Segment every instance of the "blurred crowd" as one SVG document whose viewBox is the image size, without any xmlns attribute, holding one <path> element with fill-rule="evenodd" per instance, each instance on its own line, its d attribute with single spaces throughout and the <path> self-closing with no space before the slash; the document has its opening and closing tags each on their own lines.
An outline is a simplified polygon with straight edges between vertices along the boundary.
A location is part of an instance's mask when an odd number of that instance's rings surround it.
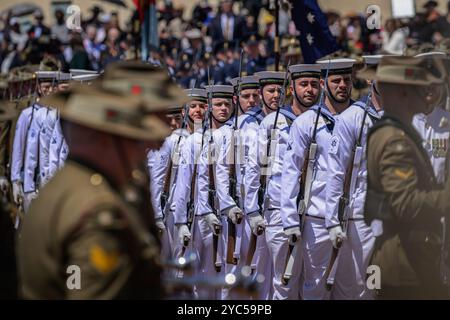
<svg viewBox="0 0 450 320">
<path fill-rule="evenodd" d="M 245 49 L 244 73 L 250 75 L 258 71 L 274 69 L 275 15 L 273 0 L 243 0 L 239 1 L 221 0 L 218 7 L 211 6 L 207 0 L 202 0 L 193 9 L 188 20 L 184 19 L 184 8 L 173 4 L 167 0 L 158 5 L 158 23 L 159 45 L 150 47 L 149 61 L 165 65 L 174 79 L 184 87 L 189 87 L 194 83 L 200 87 L 206 84 L 208 78 L 206 65 L 212 67 L 211 77 L 215 84 L 226 83 L 239 74 L 239 59 L 241 50 Z M 82 12 L 81 29 L 69 30 L 66 25 L 66 15 L 62 10 L 56 10 L 53 17 L 45 17 L 40 9 L 33 13 L 31 23 L 24 24 L 22 19 L 4 11 L 0 16 L 0 72 L 6 74 L 13 68 L 27 64 L 37 64 L 49 55 L 60 61 L 62 70 L 77 69 L 89 69 L 100 71 L 112 61 L 135 58 L 140 47 L 139 14 L 136 10 L 124 25 L 120 25 L 118 11 L 106 12 L 99 6 L 93 6 L 89 12 Z M 445 42 L 450 36 L 450 0 L 446 13 L 437 11 L 437 1 L 428 1 L 412 19 L 386 19 L 380 29 L 369 30 L 366 24 L 367 14 L 354 12 L 343 15 L 333 12 L 326 12 L 331 33 L 335 36 L 341 49 L 337 54 L 341 56 L 356 56 L 381 52 L 401 55 L 420 46 L 435 46 Z M 290 17 L 290 1 L 284 0 L 280 4 L 279 27 L 281 50 L 280 66 L 290 60 L 292 64 L 302 62 L 302 55 L 298 38 L 299 33 Z"/>
</svg>

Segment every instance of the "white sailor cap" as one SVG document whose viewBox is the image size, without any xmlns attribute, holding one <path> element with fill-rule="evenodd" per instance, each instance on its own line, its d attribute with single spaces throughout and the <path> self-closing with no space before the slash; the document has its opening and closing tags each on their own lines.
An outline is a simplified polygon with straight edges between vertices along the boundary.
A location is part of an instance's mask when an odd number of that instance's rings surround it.
<svg viewBox="0 0 450 320">
<path fill-rule="evenodd" d="M 70 69 L 69 71 L 72 76 L 87 75 L 93 74 L 97 74 L 97 72 L 92 70 L 76 69 Z"/>
<path fill-rule="evenodd" d="M 289 71 L 291 74 L 291 79 L 294 80 L 304 77 L 309 77 L 320 78 L 321 72 L 321 66 L 318 64 L 296 64 L 298 65 L 293 65 L 289 67 Z"/>
<path fill-rule="evenodd" d="M 59 72 L 57 71 L 36 71 L 36 77 L 40 80 L 54 80 L 56 79 Z"/>
<path fill-rule="evenodd" d="M 322 75 L 326 75 L 328 69 L 328 75 L 339 75 L 348 74 L 352 73 L 352 69 L 354 64 L 356 61 L 355 59 L 341 58 L 339 59 L 329 59 L 317 61 L 317 62 L 321 67 Z"/>
<path fill-rule="evenodd" d="M 283 85 L 284 84 L 285 72 L 275 71 L 261 71 L 261 72 L 254 73 L 259 82 L 261 87 L 271 84 Z"/>
<path fill-rule="evenodd" d="M 241 90 L 250 89 L 259 89 L 259 83 L 257 77 L 253 76 L 242 76 L 241 78 L 237 77 L 230 80 L 231 83 L 235 89 L 236 91 L 239 85 L 239 78 L 240 80 Z"/>
<path fill-rule="evenodd" d="M 86 74 L 84 75 L 80 75 L 72 76 L 72 80 L 83 82 L 93 81 L 99 77 L 99 74 Z"/>
<path fill-rule="evenodd" d="M 184 91 L 191 101 L 196 100 L 196 101 L 200 101 L 206 103 L 207 101 L 207 92 L 205 89 L 193 88 L 191 89 L 185 89 Z"/>
<path fill-rule="evenodd" d="M 229 85 L 213 85 L 211 86 L 207 86 L 205 87 L 207 92 L 212 94 L 212 98 L 224 98 L 228 99 L 232 98 L 234 93 L 234 89 L 233 86 Z"/>
<path fill-rule="evenodd" d="M 366 64 L 367 65 L 377 65 L 379 64 L 381 60 L 384 55 L 365 55 L 361 56 L 363 57 Z"/>
<path fill-rule="evenodd" d="M 438 51 L 434 51 L 432 52 L 428 52 L 415 55 L 414 57 L 419 58 L 419 57 L 432 58 L 441 58 L 446 57 L 446 54 L 443 52 Z"/>
<path fill-rule="evenodd" d="M 58 72 L 56 75 L 56 80 L 59 82 L 69 82 L 71 79 L 71 74 L 69 73 Z"/>
</svg>

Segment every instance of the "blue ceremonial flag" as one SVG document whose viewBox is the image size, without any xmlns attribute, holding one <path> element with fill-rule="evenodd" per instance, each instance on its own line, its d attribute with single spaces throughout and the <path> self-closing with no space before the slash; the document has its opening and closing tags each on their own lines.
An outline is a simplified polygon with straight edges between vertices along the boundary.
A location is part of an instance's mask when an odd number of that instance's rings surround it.
<svg viewBox="0 0 450 320">
<path fill-rule="evenodd" d="M 314 63 L 319 59 L 340 49 L 335 38 L 330 32 L 326 15 L 323 13 L 316 0 L 293 0 L 292 17 L 297 29 L 300 33 L 299 39 L 301 48 L 305 63 Z"/>
</svg>

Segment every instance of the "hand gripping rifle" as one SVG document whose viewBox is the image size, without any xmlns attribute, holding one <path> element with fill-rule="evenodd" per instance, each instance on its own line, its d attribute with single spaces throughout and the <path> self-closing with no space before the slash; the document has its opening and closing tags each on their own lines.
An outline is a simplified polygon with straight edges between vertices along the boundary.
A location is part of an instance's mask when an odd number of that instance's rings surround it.
<svg viewBox="0 0 450 320">
<path fill-rule="evenodd" d="M 363 152 L 362 139 L 364 131 L 365 123 L 369 111 L 373 87 L 373 82 L 366 99 L 364 112 L 357 140 L 352 150 L 351 161 L 346 169 L 345 178 L 343 186 L 343 193 L 339 200 L 338 211 L 338 218 L 344 233 L 346 234 L 347 230 L 350 212 L 349 211 L 350 196 L 353 194 L 356 186 L 358 170 L 359 170 L 363 156 Z M 333 249 L 330 261 L 325 273 L 326 284 L 326 288 L 329 292 L 334 284 L 334 282 L 338 263 L 337 256 L 338 258 L 339 249 L 342 245 L 342 239 L 337 239 L 337 248 L 332 247 Z"/>
<path fill-rule="evenodd" d="M 229 174 L 230 178 L 229 185 L 229 193 L 232 198 L 239 208 L 239 200 L 237 186 L 237 175 L 236 171 L 237 161 L 237 148 L 238 146 L 237 137 L 239 133 L 238 130 L 238 120 L 240 105 L 239 98 L 241 90 L 242 74 L 242 70 L 243 58 L 244 50 L 241 50 L 239 69 L 238 89 L 236 93 L 237 101 L 235 108 L 235 114 L 233 135 L 231 141 L 231 149 L 233 152 L 233 163 L 229 165 Z M 237 265 L 238 261 L 238 256 L 235 255 L 236 239 L 236 225 L 232 222 L 230 218 L 227 218 L 228 231 L 227 236 L 227 249 L 226 262 L 229 264 Z M 237 224 L 240 224 L 242 220 L 242 215 L 237 220 Z"/>
<path fill-rule="evenodd" d="M 290 61 L 289 61 L 286 67 L 285 75 L 278 102 L 278 107 L 276 111 L 273 126 L 270 132 L 269 137 L 266 148 L 265 159 L 263 159 L 261 166 L 260 183 L 260 187 L 258 191 L 258 198 L 259 214 L 263 217 L 263 210 L 266 193 L 268 174 L 268 163 L 269 159 L 272 155 L 271 151 L 272 147 L 272 140 L 276 135 L 278 117 L 280 112 L 280 108 L 284 105 L 286 96 L 286 89 L 288 81 Z M 246 265 L 251 267 L 251 265 L 256 248 L 257 236 L 252 231 L 251 233 L 248 252 L 246 260 Z M 258 228 L 258 235 L 262 234 L 264 230 L 263 228 Z"/>
<path fill-rule="evenodd" d="M 305 160 L 302 168 L 300 180 L 300 192 L 298 196 L 298 206 L 297 210 L 300 217 L 300 229 L 302 234 L 304 228 L 306 216 L 306 209 L 309 205 L 311 195 L 311 191 L 314 173 L 314 169 L 317 156 L 317 150 L 318 146 L 316 141 L 317 135 L 317 128 L 322 106 L 324 102 L 324 96 L 327 89 L 327 85 L 330 62 L 329 61 L 326 73 L 325 80 L 324 90 L 321 91 L 313 132 L 310 145 L 309 146 L 305 153 Z M 297 255 L 298 247 L 296 245 L 297 237 L 292 237 L 289 241 L 289 247 L 285 262 L 284 272 L 281 280 L 283 284 L 287 285 L 292 275 L 292 272 L 295 259 Z"/>
</svg>

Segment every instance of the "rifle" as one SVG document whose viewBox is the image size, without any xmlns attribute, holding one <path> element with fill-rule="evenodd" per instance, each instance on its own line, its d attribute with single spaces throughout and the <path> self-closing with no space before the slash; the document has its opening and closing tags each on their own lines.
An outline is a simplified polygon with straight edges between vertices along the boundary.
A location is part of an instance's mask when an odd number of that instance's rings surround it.
<svg viewBox="0 0 450 320">
<path fill-rule="evenodd" d="M 312 186 L 312 180 L 317 153 L 317 128 L 322 106 L 324 102 L 324 95 L 327 88 L 328 75 L 330 62 L 329 61 L 325 78 L 325 88 L 321 91 L 317 113 L 315 120 L 312 138 L 309 146 L 305 153 L 305 160 L 302 168 L 300 180 L 300 192 L 297 198 L 298 204 L 297 210 L 300 217 L 300 229 L 302 234 L 304 228 L 306 216 L 306 209 L 309 205 L 311 188 Z M 293 264 L 297 254 L 298 249 L 296 245 L 297 239 L 298 238 L 294 237 L 289 241 L 289 247 L 287 256 L 285 262 L 284 272 L 281 280 L 283 284 L 287 285 L 292 274 Z"/>
<path fill-rule="evenodd" d="M 209 137 L 208 146 L 208 176 L 209 180 L 208 185 L 208 202 L 214 214 L 217 216 L 217 211 L 215 202 L 216 198 L 215 177 L 214 173 L 213 154 L 213 148 L 214 142 L 212 128 L 212 90 L 209 90 L 208 95 L 208 116 L 210 133 Z M 221 231 L 221 225 L 215 224 L 213 232 L 213 262 L 216 272 L 220 272 L 222 265 L 221 258 L 218 251 L 219 239 L 219 235 Z M 208 68 L 208 81 L 210 84 L 209 70 Z"/>
<path fill-rule="evenodd" d="M 285 101 L 286 95 L 286 88 L 288 79 L 290 62 L 289 60 L 285 73 L 285 76 L 281 90 L 278 102 L 278 107 L 276 111 L 273 127 L 270 133 L 266 149 L 266 157 L 262 163 L 261 167 L 260 182 L 260 187 L 258 191 L 258 198 L 259 214 L 263 217 L 263 210 L 267 184 L 267 176 L 268 160 L 271 156 L 271 144 L 273 136 L 276 132 L 276 128 L 280 109 L 283 105 Z M 256 249 L 257 236 L 252 231 L 250 237 L 249 247 L 246 260 L 246 265 L 250 266 Z M 257 231 L 258 236 L 262 234 L 264 230 L 263 228 L 259 227 Z M 262 174 L 264 170 L 264 174 Z"/>
<path fill-rule="evenodd" d="M 338 211 L 338 218 L 344 233 L 348 232 L 347 231 L 349 215 L 348 208 L 350 196 L 354 191 L 356 184 L 357 172 L 360 167 L 363 155 L 362 137 L 364 131 L 365 121 L 367 117 L 371 99 L 373 87 L 373 82 L 366 99 L 364 113 L 357 140 L 353 148 L 352 147 L 351 161 L 346 169 L 345 178 L 343 186 L 343 193 L 339 200 Z M 334 276 L 337 270 L 337 259 L 340 247 L 342 246 L 342 239 L 337 239 L 337 248 L 333 248 L 331 259 L 325 273 L 326 285 L 326 289 L 330 291 L 334 283 Z"/>
<path fill-rule="evenodd" d="M 239 208 L 239 200 L 237 186 L 237 176 L 236 172 L 237 154 L 237 136 L 236 131 L 238 131 L 238 118 L 240 106 L 239 98 L 241 90 L 242 72 L 243 56 L 244 50 L 241 50 L 239 70 L 239 74 L 238 87 L 236 94 L 237 98 L 237 102 L 235 110 L 235 120 L 233 134 L 231 141 L 231 150 L 233 150 L 233 164 L 229 166 L 229 173 L 230 177 L 229 188 L 229 193 L 232 198 L 235 202 Z M 238 256 L 235 255 L 236 239 L 236 225 L 232 222 L 230 218 L 227 218 L 228 231 L 227 236 L 227 251 L 226 262 L 229 264 L 237 265 L 238 261 Z M 242 220 L 242 217 L 238 217 L 237 224 L 240 224 Z"/>
</svg>

